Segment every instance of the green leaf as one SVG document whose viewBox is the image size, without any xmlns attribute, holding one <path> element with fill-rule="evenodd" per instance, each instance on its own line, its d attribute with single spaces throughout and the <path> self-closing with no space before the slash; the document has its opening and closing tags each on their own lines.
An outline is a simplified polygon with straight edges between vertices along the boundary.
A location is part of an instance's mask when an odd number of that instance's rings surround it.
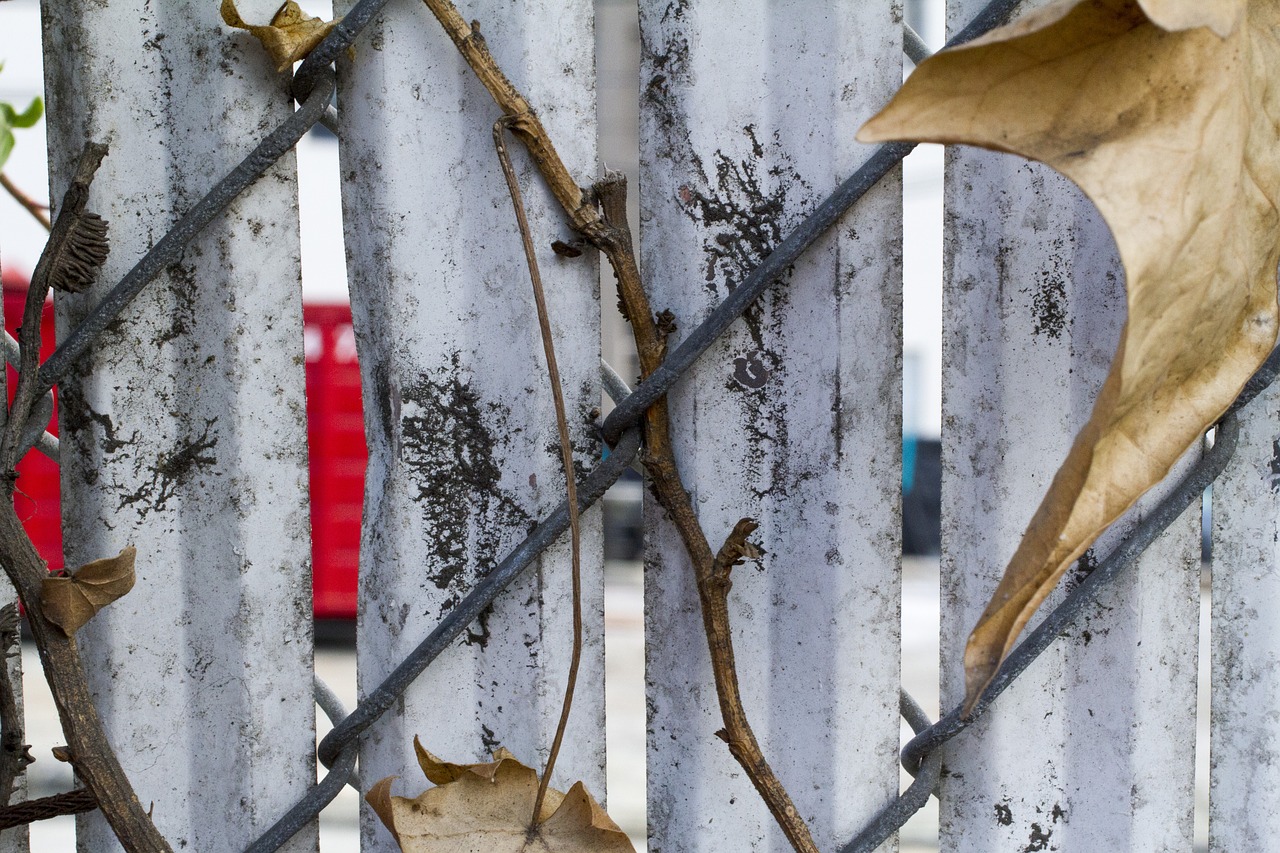
<svg viewBox="0 0 1280 853">
<path fill-rule="evenodd" d="M 24 111 L 20 113 L 15 113 L 10 105 L 4 104 L 9 114 L 8 119 L 12 127 L 21 128 L 29 128 L 35 125 L 43 115 L 44 107 L 42 98 L 36 96 Z"/>
<path fill-rule="evenodd" d="M 4 102 L 0 102 L 0 170 L 3 168 L 13 149 L 15 142 L 12 128 L 29 128 L 36 124 L 43 115 L 43 101 L 40 97 L 36 97 L 23 112 L 17 112 L 11 104 Z"/>
</svg>

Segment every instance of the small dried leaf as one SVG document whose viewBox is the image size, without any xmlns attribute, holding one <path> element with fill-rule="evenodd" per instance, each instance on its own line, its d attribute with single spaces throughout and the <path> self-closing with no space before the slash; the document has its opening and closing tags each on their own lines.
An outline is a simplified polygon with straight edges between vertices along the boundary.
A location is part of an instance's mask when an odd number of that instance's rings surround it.
<svg viewBox="0 0 1280 853">
<path fill-rule="evenodd" d="M 1112 230 L 1126 272 L 1128 319 L 1115 358 L 1090 416 L 1049 488 L 966 647 L 966 707 L 971 709 L 1026 623 L 1066 570 L 1103 531 L 1157 481 L 1226 409 L 1275 345 L 1278 322 L 1276 269 L 1280 259 L 1280 87 L 1280 4 L 1274 0 L 1058 0 L 1010 25 L 922 63 L 888 107 L 862 129 L 862 141 L 905 139 L 979 145 L 1043 161 L 1074 181 L 1093 200 Z"/>
<path fill-rule="evenodd" d="M 135 565 L 136 549 L 129 545 L 117 556 L 90 562 L 67 577 L 50 576 L 42 582 L 41 603 L 44 616 L 60 628 L 67 636 L 71 636 L 105 606 L 122 597 L 133 588 L 135 581 Z"/>
<path fill-rule="evenodd" d="M 277 12 L 269 25 L 249 25 L 241 18 L 233 0 L 223 0 L 221 10 L 222 19 L 229 26 L 247 31 L 259 39 L 276 65 L 277 72 L 289 71 L 294 62 L 304 59 L 341 19 L 326 22 L 319 18 L 306 16 L 294 0 L 288 0 Z"/>
<path fill-rule="evenodd" d="M 461 765 L 441 761 L 415 741 L 415 751 L 426 776 L 438 784 L 413 800 L 390 795 L 392 777 L 373 785 L 365 799 L 396 839 L 403 853 L 618 853 L 635 853 L 630 841 L 579 782 L 566 795 L 549 788 L 537 826 L 529 827 L 538 785 L 537 774 L 502 748 L 495 753 L 493 762 Z"/>
</svg>

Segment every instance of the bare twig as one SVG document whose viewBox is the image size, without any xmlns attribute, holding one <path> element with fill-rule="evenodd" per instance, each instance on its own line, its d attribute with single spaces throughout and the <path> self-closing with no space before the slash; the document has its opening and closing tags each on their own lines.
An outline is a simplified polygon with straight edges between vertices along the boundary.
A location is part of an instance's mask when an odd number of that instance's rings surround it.
<svg viewBox="0 0 1280 853">
<path fill-rule="evenodd" d="M 713 553 L 676 467 L 665 396 L 646 411 L 644 460 L 654 494 L 674 525 L 692 561 L 724 728 L 717 733 L 746 773 L 795 850 L 804 853 L 818 853 L 809 828 L 767 762 L 746 715 L 737 678 L 728 602 L 730 566 L 755 550 L 745 539 L 757 526 L 749 518 L 737 522 L 717 557 Z M 640 356 L 642 377 L 647 377 L 659 366 L 666 351 L 665 337 L 651 309 L 637 269 L 626 219 L 626 180 L 621 174 L 611 174 L 595 186 L 607 227 L 607 239 L 601 247 L 614 266 L 624 310 L 635 335 Z"/>
<path fill-rule="evenodd" d="M 14 184 L 10 178 L 4 173 L 0 171 L 0 187 L 2 187 L 47 230 L 51 230 L 51 223 L 47 213 L 48 207 L 37 202 Z"/>
<path fill-rule="evenodd" d="M 526 99 L 515 89 L 490 53 L 476 26 L 467 24 L 450 0 L 424 0 L 496 103 L 510 119 L 511 131 L 526 145 L 533 160 L 577 231 L 604 253 L 614 269 L 625 314 L 633 329 L 644 378 L 656 370 L 666 352 L 665 335 L 653 314 L 641 280 L 625 212 L 626 184 L 624 176 L 612 174 L 596 184 L 593 193 L 600 205 L 599 211 L 569 174 L 551 140 Z M 724 728 L 720 733 L 796 851 L 818 853 L 810 832 L 786 790 L 769 766 L 751 728 L 742 703 L 735 665 L 727 597 L 729 586 L 727 569 L 720 570 L 675 464 L 665 397 L 658 400 L 646 411 L 644 459 L 655 495 L 674 523 L 693 564 Z M 723 549 L 726 554 L 745 548 L 744 522 L 740 522 Z"/>
<path fill-rule="evenodd" d="M 575 228 L 583 233 L 600 224 L 599 215 L 582 189 L 572 178 L 529 102 L 511 83 L 492 56 L 481 34 L 477 23 L 468 24 L 450 0 L 424 0 L 425 4 L 438 20 L 482 84 L 510 121 L 509 129 L 525 146 L 556 199 L 567 213 Z"/>
<path fill-rule="evenodd" d="M 515 121 L 515 117 L 504 116 L 493 125 L 494 144 L 511 196 L 528 266 L 553 398 L 566 483 L 571 543 L 572 609 L 572 649 L 569 671 L 559 720 L 544 772 L 541 777 L 532 812 L 531 825 L 537 824 L 553 770 L 561 748 L 571 709 L 581 660 L 583 642 L 580 543 L 580 517 L 571 442 L 563 393 L 543 285 L 518 180 L 505 144 L 505 129 Z"/>
<path fill-rule="evenodd" d="M 13 507 L 16 470 L 33 408 L 43 394 L 38 382 L 42 308 L 50 286 L 60 274 L 60 259 L 68 257 L 71 244 L 84 237 L 83 222 L 92 216 L 84 211 L 90 183 L 107 150 L 105 145 L 90 143 L 81 157 L 47 245 L 29 287 L 20 336 L 21 350 L 18 386 L 0 441 L 0 564 L 18 591 L 69 746 L 70 758 L 77 775 L 97 803 L 125 850 L 152 853 L 171 850 L 141 805 L 106 736 L 87 683 L 75 638 L 68 637 L 44 616 L 40 588 L 48 573 L 46 563 L 36 552 Z"/>
<path fill-rule="evenodd" d="M 38 375 L 44 303 L 50 288 L 66 276 L 70 267 L 76 280 L 82 280 L 91 268 L 82 261 L 78 251 L 88 234 L 105 244 L 105 236 L 99 233 L 105 227 L 99 217 L 85 210 L 91 181 L 107 151 L 106 145 L 90 143 L 86 147 L 63 201 L 55 226 L 37 264 L 28 288 L 19 335 L 20 351 L 18 383 L 3 436 L 0 440 L 0 469 L 11 471 L 19 460 L 24 430 L 40 392 Z M 103 248 L 95 260 L 99 265 L 106 256 Z"/>
</svg>

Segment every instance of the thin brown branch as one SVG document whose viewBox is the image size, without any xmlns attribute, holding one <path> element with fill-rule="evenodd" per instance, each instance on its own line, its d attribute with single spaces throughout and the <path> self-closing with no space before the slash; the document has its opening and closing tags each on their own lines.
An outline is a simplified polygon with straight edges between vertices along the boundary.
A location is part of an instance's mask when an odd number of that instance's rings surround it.
<svg viewBox="0 0 1280 853">
<path fill-rule="evenodd" d="M 66 193 L 54 228 L 37 264 L 27 293 L 19 336 L 21 351 L 18 368 L 18 384 L 0 444 L 0 469 L 11 472 L 19 460 L 19 451 L 24 431 L 39 393 L 38 373 L 44 303 L 50 288 L 60 273 L 61 261 L 69 252 L 69 247 L 76 243 L 87 219 L 101 220 L 85 211 L 90 185 L 96 172 L 107 152 L 107 146 L 90 142 L 81 157 Z"/>
<path fill-rule="evenodd" d="M 724 740 L 796 851 L 818 853 L 808 826 L 766 760 L 747 718 L 738 682 L 728 602 L 730 567 L 756 551 L 745 539 L 757 526 L 750 518 L 739 521 L 716 556 L 711 549 L 675 463 L 665 396 L 647 410 L 645 426 L 645 462 L 654 494 L 672 521 L 692 561 L 724 728 L 716 734 Z M 614 266 L 623 308 L 637 341 L 642 377 L 647 377 L 658 367 L 665 353 L 665 335 L 651 309 L 638 272 L 626 219 L 626 178 L 614 174 L 595 185 L 610 239 L 601 248 Z"/>
<path fill-rule="evenodd" d="M 583 640 L 580 542 L 580 522 L 575 472 L 566 410 L 544 289 L 517 176 L 511 162 L 505 141 L 505 129 L 515 121 L 514 117 L 504 117 L 493 124 L 493 133 L 495 148 L 510 192 L 530 275 L 538 320 L 553 398 L 566 485 L 571 543 L 572 610 L 572 649 L 569 671 L 559 720 L 544 772 L 541 777 L 531 817 L 531 825 L 537 825 L 549 784 L 562 744 L 572 706 L 581 661 Z"/>
<path fill-rule="evenodd" d="M 40 204 L 23 191 L 4 173 L 0 171 L 0 187 L 2 187 L 47 230 L 51 230 L 51 222 L 48 216 L 48 206 Z"/>
<path fill-rule="evenodd" d="M 125 850 L 152 853 L 171 850 L 141 805 L 108 740 L 87 683 L 77 644 L 44 616 L 40 591 L 49 571 L 24 530 L 13 506 L 16 470 L 25 427 L 39 396 L 38 374 L 43 304 L 52 283 L 58 277 L 68 245 L 74 242 L 86 217 L 93 217 L 84 210 L 91 181 L 107 150 L 105 145 L 90 143 L 85 148 L 61 207 L 46 249 L 37 265 L 28 293 L 20 333 L 21 352 L 18 386 L 0 442 L 0 563 L 14 586 L 23 605 L 65 735 L 76 775 L 90 792 Z"/>
<path fill-rule="evenodd" d="M 12 492 L 9 488 L 0 502 L 0 559 L 23 604 L 70 751 L 70 758 L 77 777 L 92 794 L 124 850 L 142 853 L 170 853 L 170 847 L 157 831 L 137 797 L 107 738 L 87 683 L 75 638 L 66 636 L 43 616 L 40 597 L 41 583 L 47 575 L 46 565 L 29 540 L 13 507 Z"/>
<path fill-rule="evenodd" d="M 505 115 L 510 117 L 509 129 L 525 146 L 552 192 L 578 230 L 584 232 L 591 227 L 591 222 L 599 223 L 599 216 L 582 189 L 573 179 L 528 101 L 509 80 L 491 54 L 476 22 L 468 24 L 450 0 L 424 0 L 425 5 L 433 13 L 479 80 Z"/>
<path fill-rule="evenodd" d="M 512 85 L 487 48 L 476 26 L 467 24 L 450 0 L 424 0 L 496 103 L 510 119 L 512 132 L 526 145 L 533 160 L 575 228 L 605 255 L 615 272 L 624 311 L 635 337 L 644 378 L 658 367 L 666 353 L 665 334 L 653 314 L 642 283 L 625 214 L 626 182 L 622 175 L 610 175 L 595 186 L 593 194 L 603 209 L 603 217 L 569 174 L 551 140 L 524 97 Z M 645 461 L 655 495 L 672 520 L 692 561 L 724 727 L 721 734 L 796 851 L 818 853 L 809 829 L 765 759 L 746 716 L 737 679 L 727 597 L 729 587 L 727 569 L 720 569 L 676 468 L 665 397 L 647 409 L 644 426 L 646 445 Z M 746 548 L 742 521 L 723 549 L 726 554 Z"/>
</svg>

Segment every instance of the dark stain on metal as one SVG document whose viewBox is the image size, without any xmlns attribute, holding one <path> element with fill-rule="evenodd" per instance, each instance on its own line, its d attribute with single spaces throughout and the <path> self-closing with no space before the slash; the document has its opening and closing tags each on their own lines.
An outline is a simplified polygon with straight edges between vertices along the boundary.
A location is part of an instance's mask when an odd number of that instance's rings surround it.
<svg viewBox="0 0 1280 853">
<path fill-rule="evenodd" d="M 1088 548 L 1070 569 L 1064 583 L 1064 590 L 1069 592 L 1075 589 L 1098 568 L 1098 560 L 1094 549 Z"/>
<path fill-rule="evenodd" d="M 486 753 L 491 755 L 499 749 L 502 745 L 499 738 L 496 736 L 495 732 L 486 725 L 481 724 L 481 739 Z"/>
<path fill-rule="evenodd" d="M 492 614 L 492 608 L 486 608 L 480 612 L 474 624 L 468 628 L 462 639 L 463 644 L 477 646 L 482 649 L 486 647 L 491 635 L 489 624 L 489 619 Z"/>
<path fill-rule="evenodd" d="M 1000 826 L 1010 826 L 1013 822 L 1013 818 L 1011 808 L 1007 799 L 999 803 L 994 804 L 994 809 L 996 821 Z"/>
<path fill-rule="evenodd" d="M 1066 289 L 1063 280 L 1049 271 L 1041 271 L 1039 285 L 1032 297 L 1033 334 L 1045 336 L 1053 340 L 1060 340 L 1068 324 L 1068 314 Z"/>
<path fill-rule="evenodd" d="M 748 125 L 741 130 L 750 147 L 750 156 L 738 160 L 718 148 L 712 156 L 714 176 L 708 175 L 699 158 L 692 159 L 702 173 L 702 186 L 685 186 L 680 193 L 686 215 L 712 232 L 704 247 L 705 256 L 704 279 L 710 292 L 720 294 L 721 284 L 730 292 L 781 242 L 789 225 L 787 196 L 796 188 L 808 189 L 808 185 L 793 167 L 776 134 L 767 152 L 759 139 L 754 125 Z M 765 159 L 768 152 L 772 154 L 769 163 Z"/>
<path fill-rule="evenodd" d="M 482 401 L 467 380 L 456 352 L 448 365 L 401 388 L 400 434 L 403 441 L 400 456 L 422 515 L 425 545 L 428 557 L 427 581 L 448 594 L 440 604 L 440 616 L 451 610 L 477 579 L 489 573 L 511 537 L 520 535 L 534 519 L 501 486 L 500 437 L 510 434 L 507 409 L 498 403 Z M 490 635 L 482 617 L 479 630 L 468 633 L 468 641 L 484 647 Z"/>
<path fill-rule="evenodd" d="M 763 365 L 757 353 L 734 358 L 735 368 L 733 374 L 733 379 L 745 388 L 754 389 L 762 388 L 768 380 L 770 373 Z"/>
<path fill-rule="evenodd" d="M 145 518 L 152 510 L 164 510 L 169 499 L 177 495 L 180 487 L 189 483 L 196 472 L 216 465 L 218 460 L 212 453 L 219 441 L 214 429 L 215 419 L 205 419 L 202 431 L 198 436 L 183 440 L 172 450 L 162 453 L 152 467 L 143 472 L 141 463 L 135 463 L 134 476 L 142 475 L 145 479 L 132 491 L 120 494 L 117 510 L 136 506 L 139 519 Z"/>
<path fill-rule="evenodd" d="M 1270 489 L 1273 494 L 1280 493 L 1280 438 L 1273 442 L 1273 454 L 1268 465 L 1270 469 L 1268 477 Z"/>
<path fill-rule="evenodd" d="M 1043 830 L 1039 823 L 1031 823 L 1031 832 L 1028 845 L 1023 848 L 1023 853 L 1037 853 L 1037 851 L 1043 851 L 1050 850 L 1049 844 L 1052 836 L 1052 830 Z"/>
</svg>

